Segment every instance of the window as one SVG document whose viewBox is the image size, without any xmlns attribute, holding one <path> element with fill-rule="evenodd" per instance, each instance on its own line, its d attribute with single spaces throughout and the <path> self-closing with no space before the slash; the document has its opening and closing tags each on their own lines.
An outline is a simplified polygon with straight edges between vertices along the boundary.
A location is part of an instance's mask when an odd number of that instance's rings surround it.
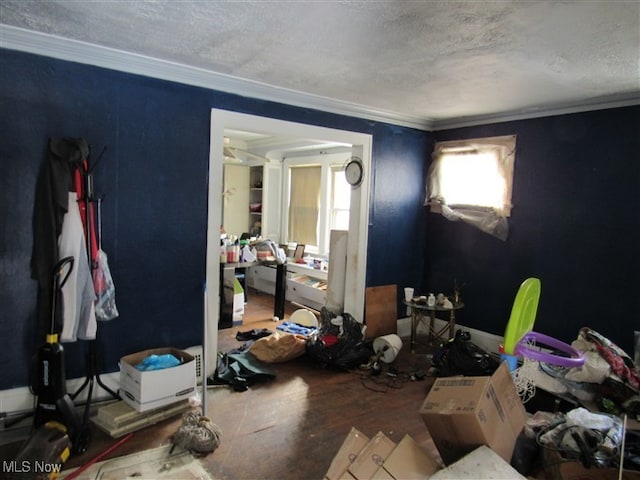
<svg viewBox="0 0 640 480">
<path fill-rule="evenodd" d="M 288 223 L 288 239 L 293 240 L 298 243 L 314 245 L 318 245 L 318 223 L 320 210 L 321 166 L 292 166 L 290 170 L 290 189 Z"/>
<path fill-rule="evenodd" d="M 427 181 L 427 189 L 426 204 L 430 206 L 432 212 L 442 213 L 450 220 L 459 219 L 468 221 L 487 231 L 480 223 L 489 224 L 488 230 L 492 230 L 500 223 L 502 229 L 506 229 L 506 219 L 511 213 L 511 203 L 512 183 L 515 153 L 515 135 L 465 140 L 441 142 L 436 143 Z M 505 232 L 497 236 L 507 236 Z"/>
<path fill-rule="evenodd" d="M 324 154 L 316 157 L 297 157 L 284 160 L 288 181 L 285 187 L 288 195 L 287 217 L 285 223 L 287 234 L 286 243 L 295 244 L 305 244 L 306 252 L 318 255 L 328 255 L 331 230 L 348 230 L 351 193 L 351 187 L 346 181 L 344 174 L 344 166 L 346 159 L 344 154 Z"/>
<path fill-rule="evenodd" d="M 334 167 L 331 171 L 330 202 L 330 230 L 348 230 L 349 226 L 349 217 L 350 203 L 351 187 L 346 180 L 344 173 L 344 168 Z"/>
</svg>

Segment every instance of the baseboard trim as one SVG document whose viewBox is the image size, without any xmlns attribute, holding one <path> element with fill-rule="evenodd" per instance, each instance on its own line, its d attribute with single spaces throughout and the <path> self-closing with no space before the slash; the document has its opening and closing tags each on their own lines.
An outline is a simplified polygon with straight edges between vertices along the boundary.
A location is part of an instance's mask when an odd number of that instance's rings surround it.
<svg viewBox="0 0 640 480">
<path fill-rule="evenodd" d="M 13 415 L 20 415 L 33 410 L 35 405 L 35 397 L 31 392 L 29 387 L 20 387 L 11 389 L 0 391 L 0 415 L 4 417 L 9 417 Z M 112 372 L 112 373 L 101 375 L 100 379 L 103 384 L 115 392 L 119 390 L 119 372 Z M 94 378 L 92 397 L 92 401 L 101 401 L 108 400 L 112 398 L 111 394 L 102 388 Z M 75 378 L 67 381 L 67 392 L 72 394 L 78 391 L 85 381 L 85 378 Z M 85 403 L 88 395 L 89 385 L 87 385 L 78 395 L 74 400 L 77 404 Z"/>
<path fill-rule="evenodd" d="M 33 410 L 35 398 L 28 387 L 17 388 L 0 391 L 0 416 L 5 417 L 22 414 Z M 459 324 L 456 326 L 470 332 L 473 343 L 490 352 L 497 353 L 499 345 L 503 342 L 503 337 L 479 330 L 471 328 Z M 102 383 L 115 392 L 119 390 L 119 372 L 113 372 L 108 374 L 101 375 L 100 379 Z M 403 338 L 409 338 L 411 331 L 411 320 L 408 316 L 397 321 L 397 334 Z M 112 399 L 111 394 L 104 389 L 94 380 L 92 400 L 97 402 Z M 75 378 L 67 381 L 67 392 L 72 393 L 77 392 L 86 378 Z M 75 399 L 76 404 L 86 402 L 89 387 L 85 387 Z M 421 322 L 417 328 L 418 333 L 427 333 L 426 326 Z M 440 319 L 436 319 L 436 328 L 441 328 L 445 326 L 446 322 Z"/>
<path fill-rule="evenodd" d="M 474 343 L 488 352 L 498 354 L 499 350 L 499 345 L 503 343 L 503 336 L 492 334 L 484 331 L 471 328 L 461 324 L 456 324 L 456 328 L 461 328 L 467 331 L 471 334 L 471 339 Z M 397 334 L 403 338 L 409 338 L 411 333 L 411 318 L 405 317 L 398 320 Z M 418 335 L 427 333 L 427 326 L 422 322 L 418 324 L 417 331 Z M 435 318 L 435 329 L 442 329 L 447 323 L 447 321 Z"/>
</svg>

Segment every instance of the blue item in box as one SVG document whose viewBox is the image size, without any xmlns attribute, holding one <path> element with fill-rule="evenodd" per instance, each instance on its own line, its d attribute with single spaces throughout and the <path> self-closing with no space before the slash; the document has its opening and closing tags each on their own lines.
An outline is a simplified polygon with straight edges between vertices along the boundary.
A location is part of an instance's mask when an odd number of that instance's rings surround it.
<svg viewBox="0 0 640 480">
<path fill-rule="evenodd" d="M 140 371 L 147 371 L 158 370 L 173 367 L 179 365 L 180 361 L 172 354 L 165 354 L 159 355 L 155 354 L 151 354 L 143 359 L 141 363 L 135 366 L 135 368 Z"/>
</svg>

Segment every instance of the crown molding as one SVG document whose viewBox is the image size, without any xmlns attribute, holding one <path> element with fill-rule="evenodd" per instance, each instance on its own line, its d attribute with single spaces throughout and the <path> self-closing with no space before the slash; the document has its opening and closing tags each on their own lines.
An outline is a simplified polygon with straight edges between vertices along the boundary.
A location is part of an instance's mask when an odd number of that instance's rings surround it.
<svg viewBox="0 0 640 480">
<path fill-rule="evenodd" d="M 427 131 L 433 131 L 536 118 L 635 105 L 640 104 L 640 91 L 614 96 L 595 98 L 587 102 L 567 103 L 540 108 L 439 120 L 427 118 L 422 118 L 310 94 L 167 61 L 75 40 L 6 25 L 0 24 L 0 48 L 21 51 L 74 62 L 190 85 L 228 93 L 346 116 L 360 118 Z"/>
<path fill-rule="evenodd" d="M 505 112 L 497 114 L 464 117 L 451 119 L 436 120 L 432 121 L 432 131 L 436 131 L 514 121 L 546 117 L 606 109 L 640 105 L 640 91 L 624 94 L 594 98 L 587 102 L 580 102 L 559 104 L 546 108 L 533 108 L 525 110 Z"/>
<path fill-rule="evenodd" d="M 79 63 L 196 86 L 257 99 L 270 101 L 347 116 L 366 119 L 428 131 L 432 128 L 430 120 L 329 98 L 278 87 L 264 83 L 244 79 L 146 56 L 11 26 L 0 24 L 0 48 L 16 50 Z"/>
</svg>

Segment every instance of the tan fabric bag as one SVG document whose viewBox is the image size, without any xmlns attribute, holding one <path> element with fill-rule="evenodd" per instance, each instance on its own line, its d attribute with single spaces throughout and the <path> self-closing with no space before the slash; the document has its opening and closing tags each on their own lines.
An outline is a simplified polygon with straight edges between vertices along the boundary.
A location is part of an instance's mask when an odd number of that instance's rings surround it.
<svg viewBox="0 0 640 480">
<path fill-rule="evenodd" d="M 306 345 L 306 338 L 301 335 L 287 333 L 276 330 L 273 334 L 256 340 L 251 346 L 249 350 L 256 358 L 266 363 L 279 363 L 288 361 L 298 357 L 305 353 Z"/>
</svg>

